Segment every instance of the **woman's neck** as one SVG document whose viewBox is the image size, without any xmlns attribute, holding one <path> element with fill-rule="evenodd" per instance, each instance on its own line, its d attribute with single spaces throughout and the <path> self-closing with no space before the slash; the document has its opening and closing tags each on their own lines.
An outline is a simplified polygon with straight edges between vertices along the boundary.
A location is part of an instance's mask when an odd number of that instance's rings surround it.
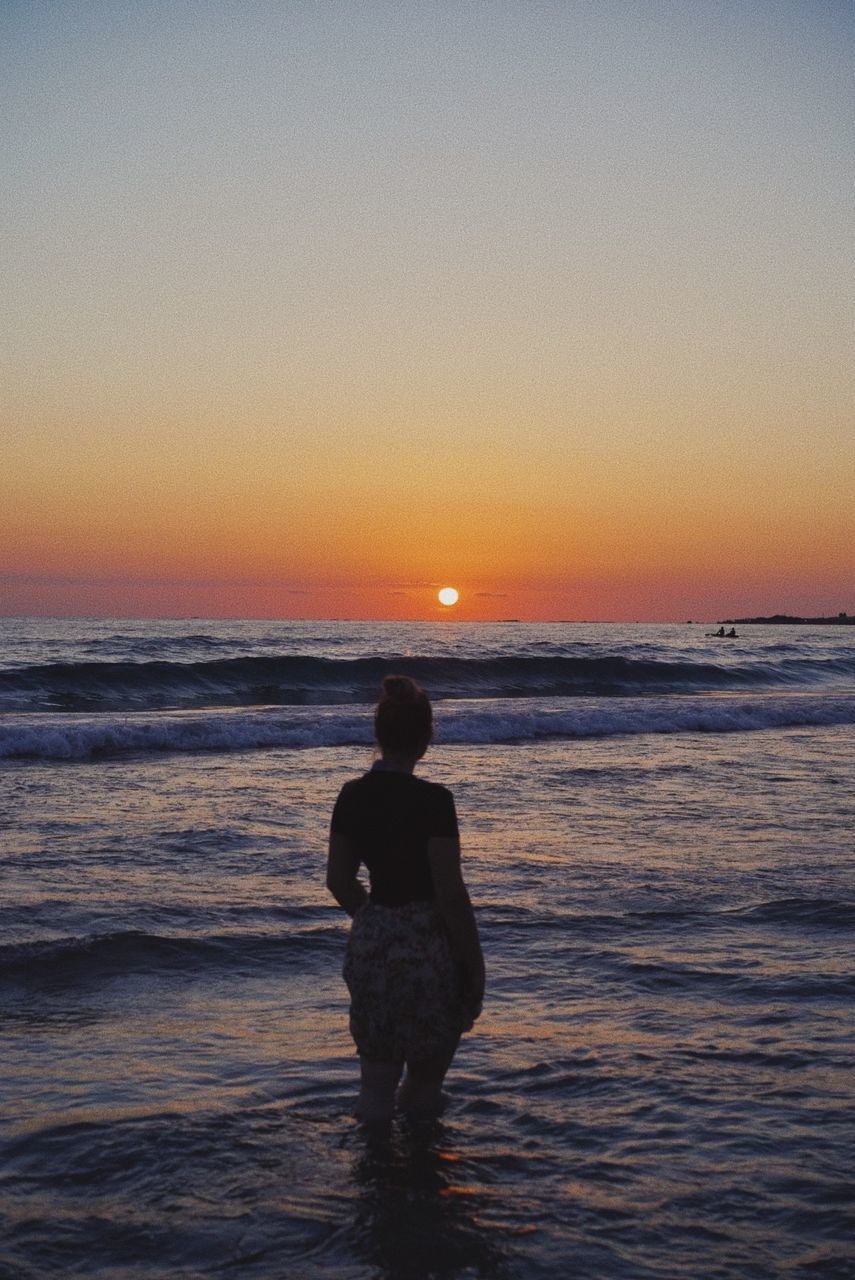
<svg viewBox="0 0 855 1280">
<path fill-rule="evenodd" d="M 376 763 L 380 769 L 412 774 L 416 765 L 418 757 L 410 755 L 388 752 L 383 752 L 380 758 Z"/>
</svg>

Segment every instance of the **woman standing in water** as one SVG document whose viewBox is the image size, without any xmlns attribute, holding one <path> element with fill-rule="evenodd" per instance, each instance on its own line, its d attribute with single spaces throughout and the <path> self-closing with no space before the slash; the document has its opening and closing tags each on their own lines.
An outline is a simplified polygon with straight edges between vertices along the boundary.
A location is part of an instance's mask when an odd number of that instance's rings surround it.
<svg viewBox="0 0 855 1280">
<path fill-rule="evenodd" d="M 437 1110 L 443 1081 L 461 1036 L 480 1014 L 484 990 L 484 966 L 474 914 L 461 873 L 459 836 L 453 797 L 448 789 L 414 776 L 413 769 L 425 753 L 432 737 L 432 708 L 427 696 L 409 677 L 389 675 L 383 680 L 383 692 L 375 712 L 375 734 L 381 756 L 366 775 L 344 784 L 333 810 L 326 886 L 353 921 L 343 973 L 351 995 L 350 1028 L 360 1056 L 361 1084 L 356 1115 L 370 1121 L 389 1119 L 394 1107 L 396 1089 L 406 1066 L 406 1076 L 396 1098 L 402 1110 L 424 1112 Z M 363 862 L 369 871 L 370 894 L 356 874 Z"/>
</svg>

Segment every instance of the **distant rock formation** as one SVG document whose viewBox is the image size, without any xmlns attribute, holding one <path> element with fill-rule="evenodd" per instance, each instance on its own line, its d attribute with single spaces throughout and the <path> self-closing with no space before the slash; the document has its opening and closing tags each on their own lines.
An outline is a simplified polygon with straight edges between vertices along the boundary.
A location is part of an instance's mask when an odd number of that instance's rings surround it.
<svg viewBox="0 0 855 1280">
<path fill-rule="evenodd" d="M 855 625 L 855 616 L 842 612 L 835 616 L 817 617 L 805 617 L 780 614 L 766 617 L 748 617 L 722 620 L 722 625 L 729 624 L 749 625 L 754 624 L 777 625 Z"/>
</svg>

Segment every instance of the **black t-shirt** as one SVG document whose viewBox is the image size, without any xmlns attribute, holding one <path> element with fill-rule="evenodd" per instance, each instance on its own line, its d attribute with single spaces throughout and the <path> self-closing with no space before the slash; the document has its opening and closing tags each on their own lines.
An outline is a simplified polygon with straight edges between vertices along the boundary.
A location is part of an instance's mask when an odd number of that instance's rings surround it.
<svg viewBox="0 0 855 1280">
<path fill-rule="evenodd" d="M 330 830 L 348 836 L 369 872 L 372 902 L 386 906 L 399 906 L 414 901 L 430 901 L 435 897 L 427 856 L 427 843 L 430 836 L 457 837 L 458 829 L 453 797 L 447 788 L 406 773 L 376 767 L 368 773 L 344 785 L 335 804 Z"/>
</svg>

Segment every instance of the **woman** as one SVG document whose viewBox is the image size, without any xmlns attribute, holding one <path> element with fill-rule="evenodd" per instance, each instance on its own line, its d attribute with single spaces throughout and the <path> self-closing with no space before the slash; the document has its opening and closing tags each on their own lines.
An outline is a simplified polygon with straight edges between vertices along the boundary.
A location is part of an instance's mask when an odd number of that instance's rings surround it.
<svg viewBox="0 0 855 1280">
<path fill-rule="evenodd" d="M 383 692 L 375 712 L 375 734 L 380 754 L 369 773 L 344 785 L 336 802 L 331 827 L 326 887 L 353 920 L 343 973 L 351 995 L 350 1028 L 360 1056 L 361 1086 L 356 1115 L 371 1122 L 391 1117 L 397 1087 L 406 1065 L 406 1076 L 397 1096 L 400 1107 L 409 1111 L 432 1111 L 438 1108 L 443 1080 L 461 1036 L 480 1014 L 484 988 L 484 967 L 476 923 L 460 867 L 460 849 L 453 797 L 447 789 L 414 776 L 413 769 L 432 739 L 432 709 L 426 694 L 408 677 L 390 675 L 383 680 Z M 363 862 L 369 871 L 370 895 L 356 875 Z"/>
</svg>

